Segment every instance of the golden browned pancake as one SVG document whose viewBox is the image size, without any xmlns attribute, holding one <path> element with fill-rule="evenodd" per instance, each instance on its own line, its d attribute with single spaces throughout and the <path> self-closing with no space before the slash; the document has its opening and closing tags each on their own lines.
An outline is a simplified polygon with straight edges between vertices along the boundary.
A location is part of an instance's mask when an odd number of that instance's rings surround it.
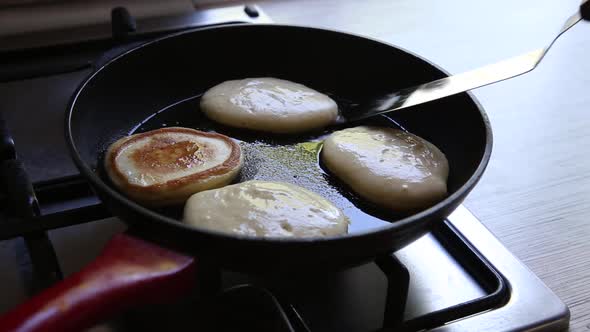
<svg viewBox="0 0 590 332">
<path fill-rule="evenodd" d="M 262 237 L 317 237 L 346 234 L 348 229 L 348 220 L 342 212 L 330 202 L 322 197 L 308 190 L 298 186 L 282 182 L 274 182 L 253 180 L 217 189 L 204 191 L 191 196 L 185 205 L 184 216 L 184 222 L 197 227 L 234 234 Z"/>
<path fill-rule="evenodd" d="M 399 211 L 405 211 L 425 208 L 437 202 L 445 197 L 447 193 L 447 179 L 449 171 L 448 161 L 445 156 L 436 146 L 417 136 L 400 130 L 388 128 L 360 126 L 335 132 L 328 137 L 324 142 L 321 154 L 322 161 L 331 172 L 352 188 L 352 190 L 367 200 L 386 208 Z"/>
<path fill-rule="evenodd" d="M 231 182 L 239 172 L 243 162 L 240 146 L 230 138 L 220 134 L 203 132 L 188 128 L 170 127 L 155 130 L 122 138 L 111 145 L 105 154 L 105 169 L 111 180 L 118 188 L 136 201 L 152 206 L 161 206 L 182 203 L 192 194 L 204 190 L 221 187 Z"/>
<path fill-rule="evenodd" d="M 300 84 L 284 80 L 265 77 L 267 78 L 251 78 L 240 80 L 226 81 L 208 90 L 201 99 L 200 107 L 206 116 L 215 121 L 229 126 L 276 133 L 296 133 L 324 127 L 335 122 L 338 115 L 338 107 L 335 101 L 326 95 Z"/>
</svg>

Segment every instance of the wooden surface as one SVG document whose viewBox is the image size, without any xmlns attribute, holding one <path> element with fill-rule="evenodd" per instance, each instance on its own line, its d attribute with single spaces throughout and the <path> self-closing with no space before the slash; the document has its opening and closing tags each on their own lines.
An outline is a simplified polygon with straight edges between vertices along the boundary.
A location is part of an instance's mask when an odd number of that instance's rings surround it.
<svg viewBox="0 0 590 332">
<path fill-rule="evenodd" d="M 540 66 L 533 72 L 515 79 L 479 89 L 474 92 L 491 119 L 495 140 L 492 158 L 485 175 L 465 204 L 513 253 L 523 261 L 571 308 L 571 331 L 590 331 L 590 206 L 590 62 L 590 23 L 581 23 L 561 38 Z M 458 0 L 439 1 L 431 0 L 328 0 L 289 1 L 256 1 L 276 22 L 324 27 L 365 35 L 398 45 L 421 54 L 454 74 L 544 46 L 565 20 L 577 7 L 578 0 L 506 0 L 484 1 Z"/>
</svg>

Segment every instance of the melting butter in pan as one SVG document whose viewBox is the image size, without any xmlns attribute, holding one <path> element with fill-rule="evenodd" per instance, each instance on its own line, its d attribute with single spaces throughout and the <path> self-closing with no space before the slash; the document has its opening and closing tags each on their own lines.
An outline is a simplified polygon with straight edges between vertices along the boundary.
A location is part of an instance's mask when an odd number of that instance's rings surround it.
<svg viewBox="0 0 590 332">
<path fill-rule="evenodd" d="M 192 195 L 185 205 L 184 216 L 184 223 L 201 228 L 236 234 L 261 237 L 319 237 L 343 234 L 347 233 L 349 221 L 341 211 L 326 199 L 306 189 L 288 183 L 252 180 L 218 189 L 205 191 Z"/>
</svg>

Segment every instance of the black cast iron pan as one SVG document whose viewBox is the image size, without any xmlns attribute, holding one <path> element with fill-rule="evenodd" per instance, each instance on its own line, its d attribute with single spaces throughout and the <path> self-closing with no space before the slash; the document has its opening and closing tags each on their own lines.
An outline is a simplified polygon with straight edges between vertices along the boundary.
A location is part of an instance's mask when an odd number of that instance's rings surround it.
<svg viewBox="0 0 590 332">
<path fill-rule="evenodd" d="M 461 94 L 414 108 L 371 119 L 363 123 L 385 126 L 402 127 L 432 142 L 446 154 L 450 165 L 449 196 L 438 204 L 410 215 L 402 215 L 377 209 L 359 199 L 322 168 L 317 160 L 317 140 L 337 128 L 329 128 L 325 131 L 285 137 L 235 130 L 213 124 L 199 114 L 197 97 L 211 87 L 225 80 L 269 76 L 295 81 L 331 95 L 344 110 L 352 103 L 382 93 L 442 78 L 445 73 L 420 57 L 393 46 L 349 34 L 312 28 L 274 25 L 229 25 L 176 34 L 141 46 L 113 60 L 98 70 L 81 85 L 71 102 L 66 117 L 66 135 L 75 162 L 96 192 L 112 212 L 130 225 L 133 233 L 117 236 L 98 260 L 72 280 L 57 286 L 0 320 L 0 326 L 20 326 L 26 317 L 35 316 L 33 328 L 75 329 L 136 302 L 161 301 L 160 295 L 180 295 L 192 286 L 196 260 L 184 254 L 215 261 L 223 267 L 253 273 L 293 273 L 354 266 L 374 259 L 378 255 L 398 250 L 427 232 L 432 224 L 440 222 L 457 207 L 479 180 L 489 159 L 492 145 L 490 126 L 482 109 L 470 94 Z M 321 239 L 279 239 L 247 238 L 193 228 L 178 222 L 179 209 L 151 210 L 130 200 L 116 190 L 101 173 L 101 157 L 108 145 L 124 135 L 157 128 L 162 126 L 181 126 L 217 131 L 240 140 L 246 156 L 245 167 L 238 180 L 259 179 L 286 181 L 308 188 L 329 199 L 345 211 L 352 220 L 348 235 Z M 79 318 L 77 322 L 67 323 L 61 319 L 66 316 Z M 54 303 L 68 303 L 64 310 Z M 79 290 L 84 283 L 86 291 Z"/>
</svg>

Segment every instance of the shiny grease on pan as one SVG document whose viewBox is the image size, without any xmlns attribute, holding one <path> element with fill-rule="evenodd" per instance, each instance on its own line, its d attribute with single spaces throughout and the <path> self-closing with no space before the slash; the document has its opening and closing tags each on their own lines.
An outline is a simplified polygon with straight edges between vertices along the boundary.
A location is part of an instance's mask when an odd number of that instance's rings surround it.
<svg viewBox="0 0 590 332">
<path fill-rule="evenodd" d="M 192 128 L 203 131 L 214 131 L 231 137 L 239 142 L 244 156 L 244 165 L 240 174 L 234 182 L 241 182 L 249 180 L 260 180 L 288 182 L 308 189 L 327 199 L 343 211 L 350 220 L 349 233 L 373 229 L 403 218 L 405 215 L 381 209 L 361 199 L 322 166 L 319 156 L 324 138 L 332 132 L 340 128 L 327 128 L 321 131 L 299 135 L 277 135 L 227 127 L 213 122 L 204 116 L 199 109 L 200 95 L 177 102 L 162 109 L 143 121 L 129 132 L 130 135 L 169 126 L 176 126 Z M 388 126 L 406 130 L 386 116 L 380 116 L 375 119 L 363 121 L 354 125 L 362 124 Z M 173 207 L 159 210 L 158 211 L 176 219 L 182 218 L 182 207 Z M 336 100 L 340 108 L 347 107 L 347 102 L 330 96 Z"/>
</svg>

